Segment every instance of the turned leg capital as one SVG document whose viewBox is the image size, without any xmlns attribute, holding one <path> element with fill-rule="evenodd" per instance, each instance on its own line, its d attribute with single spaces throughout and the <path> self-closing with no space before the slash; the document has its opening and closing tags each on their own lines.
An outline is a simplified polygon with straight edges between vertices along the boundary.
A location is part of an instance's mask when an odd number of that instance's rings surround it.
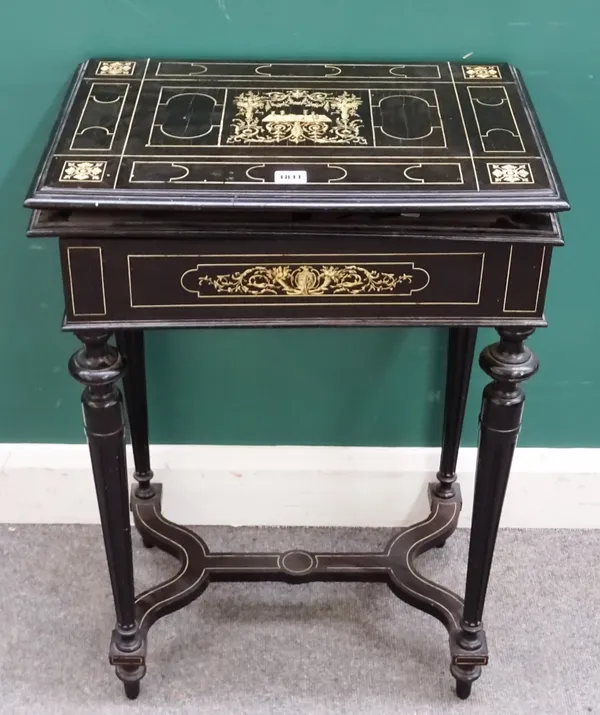
<svg viewBox="0 0 600 715">
<path fill-rule="evenodd" d="M 516 389 L 521 394 L 518 384 L 534 376 L 539 367 L 539 362 L 536 356 L 523 342 L 534 332 L 534 328 L 499 328 L 498 332 L 500 337 L 499 341 L 484 348 L 480 354 L 479 363 L 483 371 L 494 381 L 491 386 L 496 391 L 502 393 L 509 393 Z"/>
<path fill-rule="evenodd" d="M 69 361 L 69 371 L 72 377 L 89 388 L 100 388 L 104 386 L 110 386 L 117 382 L 123 375 L 125 368 L 123 360 L 117 349 L 108 343 L 111 333 L 101 331 L 77 332 L 76 334 L 83 344 L 72 356 Z"/>
</svg>

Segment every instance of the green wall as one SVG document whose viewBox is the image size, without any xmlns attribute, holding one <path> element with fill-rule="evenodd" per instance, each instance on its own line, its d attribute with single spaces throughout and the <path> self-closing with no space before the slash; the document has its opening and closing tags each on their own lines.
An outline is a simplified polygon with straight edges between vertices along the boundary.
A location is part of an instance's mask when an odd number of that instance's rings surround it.
<svg viewBox="0 0 600 715">
<path fill-rule="evenodd" d="M 599 180 L 600 52 L 598 48 L 599 6 L 591 0 L 504 0 L 500 2 L 429 0 L 301 0 L 58 0 L 31 0 L 25 3 L 3 2 L 0 11 L 0 295 L 2 403 L 0 407 L 0 442 L 77 442 L 83 439 L 78 401 L 79 387 L 67 376 L 66 363 L 77 341 L 59 331 L 62 310 L 56 241 L 25 239 L 27 212 L 20 207 L 74 65 L 90 55 L 115 59 L 150 55 L 179 58 L 300 59 L 386 61 L 469 58 L 469 62 L 508 60 L 522 69 L 574 207 L 564 221 L 566 248 L 556 251 L 547 308 L 550 328 L 535 335 L 530 342 L 541 358 L 541 372 L 530 384 L 522 446 L 600 446 L 600 413 L 598 409 L 600 237 L 595 230 Z M 445 336 L 441 330 L 301 329 L 281 331 L 156 332 L 148 338 L 152 438 L 157 442 L 295 444 L 435 445 L 439 431 Z M 474 445 L 482 376 L 477 369 L 470 400 L 465 441 Z M 481 333 L 481 344 L 493 340 L 492 330 Z"/>
</svg>

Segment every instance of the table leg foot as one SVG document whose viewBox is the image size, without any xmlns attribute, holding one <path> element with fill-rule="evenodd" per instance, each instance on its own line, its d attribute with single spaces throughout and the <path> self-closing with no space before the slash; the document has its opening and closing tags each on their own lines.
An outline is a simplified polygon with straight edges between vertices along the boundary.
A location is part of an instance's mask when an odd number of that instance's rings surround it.
<svg viewBox="0 0 600 715">
<path fill-rule="evenodd" d="M 135 647 L 131 647 L 128 643 L 123 642 L 122 638 L 118 630 L 115 629 L 112 636 L 109 654 L 109 661 L 115 668 L 116 675 L 123 683 L 126 695 L 130 699 L 134 699 L 138 697 L 140 690 L 140 682 L 146 673 L 146 640 L 145 636 L 140 637 Z"/>
<path fill-rule="evenodd" d="M 481 675 L 482 670 L 480 666 L 458 666 L 453 664 L 450 670 L 456 681 L 456 693 L 457 697 L 463 700 L 467 699 L 471 693 L 473 682 L 478 679 Z"/>
<path fill-rule="evenodd" d="M 139 696 L 141 687 L 141 680 L 144 676 L 146 672 L 145 666 L 134 668 L 129 668 L 126 666 L 117 666 L 115 670 L 118 678 L 122 681 L 127 699 L 134 700 Z"/>
<path fill-rule="evenodd" d="M 456 678 L 456 681 L 455 691 L 458 698 L 464 700 L 468 699 L 471 693 L 472 689 L 472 680 L 464 680 Z"/>
<path fill-rule="evenodd" d="M 472 682 L 467 681 L 456 680 L 456 693 L 459 698 L 465 700 L 470 696 L 472 687 Z"/>
<path fill-rule="evenodd" d="M 133 700 L 137 699 L 140 693 L 140 681 L 136 681 L 134 682 L 125 682 L 124 687 L 125 693 L 128 699 Z"/>
</svg>

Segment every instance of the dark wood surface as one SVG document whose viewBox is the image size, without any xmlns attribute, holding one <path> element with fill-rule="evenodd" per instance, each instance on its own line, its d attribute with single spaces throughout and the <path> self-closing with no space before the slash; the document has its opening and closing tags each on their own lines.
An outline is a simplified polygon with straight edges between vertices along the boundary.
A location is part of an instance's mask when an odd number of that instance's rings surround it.
<svg viewBox="0 0 600 715">
<path fill-rule="evenodd" d="M 134 60 L 92 60 L 80 66 L 40 173 L 28 199 L 27 206 L 119 207 L 123 204 L 156 208 L 223 207 L 326 207 L 396 208 L 444 209 L 508 208 L 562 210 L 569 208 L 541 130 L 518 71 L 506 63 L 480 65 L 444 63 L 363 64 Z"/>
<path fill-rule="evenodd" d="M 553 246 L 540 243 L 482 242 L 414 237 L 391 238 L 326 237 L 316 233 L 296 238 L 284 233 L 268 243 L 264 238 L 209 240 L 110 240 L 64 239 L 60 241 L 66 302 L 66 328 L 71 329 L 96 326 L 114 328 L 124 324 L 150 327 L 193 326 L 292 326 L 377 324 L 382 325 L 513 324 L 544 325 L 544 297 Z"/>
<path fill-rule="evenodd" d="M 524 402 L 521 383 L 535 374 L 539 363 L 524 342 L 537 326 L 545 326 L 544 306 L 553 249 L 563 243 L 556 212 L 569 207 L 519 74 L 508 65 L 412 64 L 227 63 L 93 60 L 80 68 L 26 205 L 33 208 L 28 235 L 59 237 L 65 307 L 64 328 L 75 332 L 83 344 L 70 361 L 71 374 L 84 385 L 82 401 L 117 618 L 109 654 L 129 698 L 136 698 L 146 669 L 147 632 L 154 621 L 196 599 L 212 580 L 370 580 L 386 582 L 398 597 L 441 620 L 449 632 L 452 673 L 459 697 L 466 698 L 489 658 L 482 618 L 498 527 Z M 426 520 L 399 532 L 382 553 L 362 554 L 289 552 L 285 554 L 211 553 L 200 536 L 163 518 L 160 487 L 153 484 L 149 448 L 143 330 L 148 328 L 246 326 L 321 326 L 437 325 L 450 327 L 441 457 L 436 483 L 430 487 L 431 513 Z M 482 351 L 479 364 L 492 381 L 483 390 L 471 539 L 464 599 L 420 575 L 413 561 L 419 553 L 444 543 L 456 527 L 461 504 L 456 468 L 478 325 L 497 327 L 501 339 Z M 180 559 L 180 572 L 135 597 L 127 498 L 123 411 L 117 382 L 122 379 L 137 482 L 129 504 L 145 544 L 163 549 Z"/>
<path fill-rule="evenodd" d="M 558 217 L 547 213 L 396 213 L 374 214 L 367 212 L 210 212 L 206 213 L 151 211 L 54 210 L 35 210 L 29 232 L 31 236 L 60 235 L 66 310 L 65 328 L 116 327 L 228 326 L 383 325 L 545 325 L 544 300 L 553 248 L 563 244 Z"/>
</svg>

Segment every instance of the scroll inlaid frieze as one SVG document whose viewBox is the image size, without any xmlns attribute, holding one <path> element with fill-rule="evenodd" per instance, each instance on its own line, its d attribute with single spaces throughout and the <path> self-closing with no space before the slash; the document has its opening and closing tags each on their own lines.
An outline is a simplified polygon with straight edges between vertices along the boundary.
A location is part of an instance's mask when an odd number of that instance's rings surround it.
<svg viewBox="0 0 600 715">
<path fill-rule="evenodd" d="M 485 275 L 487 253 L 507 255 L 508 248 L 491 244 L 484 250 L 465 250 L 462 241 L 423 240 L 423 251 L 385 253 L 386 244 L 397 244 L 400 239 L 378 240 L 379 252 L 349 253 L 343 250 L 345 239 L 323 237 L 322 244 L 332 249 L 333 253 L 303 253 L 308 242 L 303 238 L 258 237 L 255 229 L 245 240 L 208 238 L 196 239 L 106 239 L 102 245 L 101 272 L 106 275 L 106 320 L 194 320 L 215 317 L 234 320 L 238 317 L 319 315 L 344 316 L 442 315 L 491 315 L 498 312 L 504 290 L 503 279 L 492 270 Z M 86 295 L 87 265 L 79 270 L 72 280 L 82 286 L 81 296 Z M 265 244 L 276 244 L 277 253 L 266 253 Z M 367 249 L 375 237 L 365 237 L 361 244 Z M 479 248 L 474 242 L 466 242 L 471 249 Z M 194 224 L 187 222 L 183 233 Z M 248 253 L 228 253 L 231 249 Z"/>
<path fill-rule="evenodd" d="M 196 293 L 200 297 L 205 294 L 207 287 L 217 293 L 221 293 L 256 296 L 297 296 L 301 297 L 330 295 L 334 296 L 384 293 L 393 291 L 402 284 L 401 294 L 407 295 L 423 289 L 430 280 L 427 272 L 408 263 L 401 266 L 407 270 L 399 272 L 385 272 L 358 265 L 285 265 L 253 266 L 242 270 L 212 275 L 202 274 L 206 266 L 199 266 L 182 274 L 181 283 L 185 290 Z"/>
<path fill-rule="evenodd" d="M 367 144 L 367 139 L 364 135 L 364 122 L 358 111 L 364 100 L 353 92 L 330 92 L 294 89 L 277 91 L 249 91 L 238 94 L 234 100 L 237 112 L 231 123 L 233 129 L 227 138 L 227 143 L 250 144 L 308 143 L 317 144 Z"/>
</svg>

